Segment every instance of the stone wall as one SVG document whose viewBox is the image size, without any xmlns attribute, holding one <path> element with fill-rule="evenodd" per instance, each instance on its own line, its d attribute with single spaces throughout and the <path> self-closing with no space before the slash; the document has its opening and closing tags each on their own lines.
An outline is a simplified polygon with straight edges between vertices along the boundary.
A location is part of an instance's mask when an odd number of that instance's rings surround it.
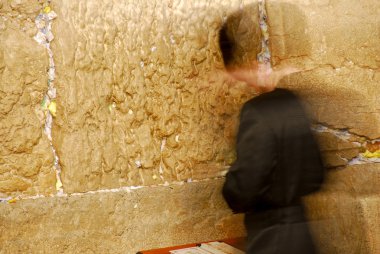
<svg viewBox="0 0 380 254">
<path fill-rule="evenodd" d="M 176 185 L 149 187 L 126 191 L 77 194 L 65 197 L 51 197 L 25 200 L 11 204 L 2 205 L 0 222 L 0 253 L 135 253 L 139 250 L 201 241 L 220 239 L 237 236 L 243 232 L 241 217 L 237 215 L 233 216 L 225 207 L 224 202 L 220 195 L 223 180 Z"/>
<path fill-rule="evenodd" d="M 48 141 L 42 132 L 43 115 L 38 114 L 41 100 L 44 93 L 47 80 L 46 69 L 48 62 L 46 51 L 37 45 L 32 38 L 37 31 L 33 22 L 42 7 L 37 1 L 24 1 L 23 3 L 2 1 L 0 11 L 0 122 L 0 198 L 21 193 L 25 195 L 44 194 L 51 194 L 55 192 L 55 173 L 51 169 L 53 160 Z"/>
<path fill-rule="evenodd" d="M 240 104 L 250 96 L 236 86 L 231 86 L 226 79 L 216 73 L 221 66 L 216 40 L 217 30 L 227 9 L 237 5 L 238 1 L 226 2 L 226 7 L 220 7 L 216 1 L 210 4 L 195 1 L 191 3 L 161 1 L 122 2 L 109 0 L 83 3 L 76 1 L 58 1 L 53 4 L 59 17 L 55 26 L 57 36 L 52 50 L 56 52 L 58 89 L 59 93 L 57 121 L 54 131 L 55 144 L 60 155 L 65 189 L 68 193 L 130 185 L 147 185 L 218 176 L 232 156 L 233 133 Z"/>
<path fill-rule="evenodd" d="M 380 92 L 379 82 L 380 78 L 379 70 L 380 66 L 380 48 L 378 41 L 380 34 L 380 1 L 369 1 L 362 3 L 349 0 L 314 1 L 296 0 L 298 1 L 284 1 L 279 4 L 275 1 L 268 1 L 268 17 L 276 17 L 269 20 L 271 30 L 273 61 L 275 65 L 293 65 L 305 71 L 283 80 L 284 85 L 300 91 L 311 106 L 316 121 L 323 123 L 333 128 L 345 129 L 354 134 L 371 139 L 380 138 L 380 106 L 378 96 Z M 296 14 L 288 15 L 291 11 Z"/>
<path fill-rule="evenodd" d="M 234 84 L 221 74 L 222 66 L 216 43 L 216 33 L 223 19 L 241 4 L 237 1 L 204 3 L 200 2 L 152 1 L 135 2 L 105 1 L 52 1 L 51 8 L 58 15 L 52 22 L 53 40 L 50 45 L 54 56 L 57 113 L 53 120 L 52 145 L 44 133 L 44 125 L 47 112 L 42 110 L 40 105 L 47 90 L 49 61 L 47 50 L 32 38 L 38 32 L 33 20 L 46 7 L 42 1 L 10 1 L 1 3 L 1 90 L 1 118 L 0 197 L 4 202 L 0 203 L 0 253 L 28 252 L 87 253 L 133 253 L 142 249 L 192 242 L 242 236 L 244 232 L 240 215 L 232 215 L 219 194 L 223 179 L 218 179 L 234 159 L 233 143 L 240 105 L 253 94 L 241 84 Z M 56 188 L 56 173 L 52 149 L 56 150 L 60 163 L 63 194 Z M 245 15 L 247 25 L 257 32 L 256 18 L 248 8 Z"/>
<path fill-rule="evenodd" d="M 45 6 L 43 1 L 0 1 L 0 197 L 4 202 L 0 202 L 0 253 L 30 252 L 87 253 L 133 253 L 141 249 L 245 235 L 240 216 L 232 215 L 219 195 L 223 174 L 234 159 L 234 141 L 240 105 L 255 94 L 242 84 L 233 82 L 223 75 L 221 59 L 217 46 L 217 29 L 230 13 L 243 12 L 244 21 L 240 33 L 257 38 L 242 51 L 242 61 L 255 57 L 259 38 L 257 1 L 236 0 L 222 1 L 115 1 L 111 0 L 89 1 L 51 1 L 51 8 L 58 14 L 52 25 L 54 39 L 51 44 L 55 64 L 57 96 L 57 113 L 53 123 L 52 145 L 44 133 L 45 114 L 40 105 L 47 90 L 49 59 L 46 49 L 32 38 L 38 32 L 33 21 Z M 380 6 L 377 0 L 362 2 L 351 0 L 316 1 L 312 0 L 280 1 L 268 0 L 267 5 L 272 63 L 275 68 L 288 65 L 295 66 L 303 70 L 281 80 L 280 86 L 288 87 L 302 95 L 314 121 L 314 126 L 327 166 L 332 169 L 323 192 L 307 198 L 310 217 L 317 221 L 329 219 L 329 224 L 315 223 L 315 234 L 324 253 L 377 253 L 380 249 L 379 223 L 374 223 L 379 216 L 380 191 L 377 187 L 380 165 L 362 155 L 365 150 L 376 151 L 376 140 L 380 138 L 379 74 L 380 60 Z M 60 163 L 63 193 L 57 193 L 56 183 L 57 179 L 52 148 L 56 150 Z M 345 243 L 340 245 L 330 239 L 335 237 Z M 364 241 L 357 240 L 357 235 L 363 236 Z"/>
<path fill-rule="evenodd" d="M 201 179 L 218 176 L 234 159 L 233 148 L 235 127 L 240 105 L 253 94 L 246 89 L 233 83 L 221 74 L 222 65 L 216 42 L 217 30 L 225 16 L 240 6 L 238 1 L 227 1 L 223 4 L 195 2 L 191 3 L 150 1 L 124 2 L 107 0 L 93 2 L 53 1 L 51 6 L 58 16 L 53 22 L 52 29 L 55 38 L 50 45 L 54 54 L 57 94 L 57 111 L 53 127 L 53 145 L 59 155 L 64 193 L 72 193 L 134 185 L 149 185 L 191 179 Z M 15 153 L 20 154 L 32 153 L 32 148 L 45 141 L 39 119 L 38 104 L 42 101 L 47 77 L 43 71 L 48 68 L 46 50 L 32 39 L 34 35 L 33 20 L 43 6 L 37 3 L 31 6 L 12 2 L 3 6 L 4 60 L 5 70 L 3 74 L 4 113 L 9 119 L 2 120 L 16 128 L 18 132 L 6 133 L 9 128 L 4 122 L 5 150 L 5 173 L 13 177 L 19 173 L 11 167 L 18 166 L 29 174 L 38 175 L 43 171 L 42 165 L 51 164 L 51 150 L 45 146 L 46 159 L 30 170 L 34 158 L 9 164 Z M 31 187 L 38 183 L 24 174 L 21 180 L 12 180 L 9 188 L 2 191 L 3 195 L 29 195 L 45 193 L 38 189 L 30 190 L 21 182 L 26 180 Z M 256 10 L 250 8 L 244 11 L 249 26 L 257 32 Z M 30 9 L 34 11 L 26 25 L 17 17 Z M 32 32 L 22 30 L 26 26 L 31 27 Z M 33 98 L 21 100 L 23 94 Z M 24 104 L 12 108 L 16 101 Z M 28 74 L 30 80 L 22 81 L 23 77 Z M 28 118 L 28 125 L 21 121 Z M 38 127 L 33 129 L 29 125 Z"/>
</svg>

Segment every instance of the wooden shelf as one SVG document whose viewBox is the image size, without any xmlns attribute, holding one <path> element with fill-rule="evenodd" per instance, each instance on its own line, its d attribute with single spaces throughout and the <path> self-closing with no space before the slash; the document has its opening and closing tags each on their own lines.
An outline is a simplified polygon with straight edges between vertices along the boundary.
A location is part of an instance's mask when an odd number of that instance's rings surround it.
<svg viewBox="0 0 380 254">
<path fill-rule="evenodd" d="M 137 254 L 166 254 L 170 253 L 170 251 L 199 246 L 202 243 L 195 243 L 193 244 L 189 244 L 185 245 L 175 246 L 165 248 L 155 249 L 150 250 L 142 251 L 137 252 Z M 215 240 L 218 241 L 223 242 L 232 246 L 240 250 L 244 251 L 245 242 L 245 238 L 230 238 L 232 239 L 219 240 Z"/>
</svg>

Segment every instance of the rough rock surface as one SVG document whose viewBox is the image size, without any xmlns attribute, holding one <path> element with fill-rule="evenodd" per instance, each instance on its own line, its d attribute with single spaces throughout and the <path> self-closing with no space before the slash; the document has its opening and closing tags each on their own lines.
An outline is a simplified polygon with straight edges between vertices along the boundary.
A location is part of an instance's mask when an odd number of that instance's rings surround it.
<svg viewBox="0 0 380 254">
<path fill-rule="evenodd" d="M 56 38 L 53 44 L 57 67 L 58 109 L 57 124 L 54 128 L 54 141 L 61 159 L 64 190 L 69 193 L 131 185 L 147 185 L 189 179 L 200 179 L 219 175 L 234 157 L 233 145 L 237 117 L 241 104 L 253 94 L 239 85 L 234 85 L 219 72 L 222 66 L 216 42 L 217 32 L 224 16 L 239 8 L 239 1 L 225 1 L 223 5 L 216 1 L 203 2 L 183 1 L 153 1 L 149 0 L 134 2 L 113 1 L 107 0 L 82 2 L 70 1 L 54 1 L 53 7 L 59 17 L 53 27 Z M 258 25 L 248 25 L 257 21 L 257 6 L 245 11 L 247 32 L 258 31 Z"/>
<path fill-rule="evenodd" d="M 380 32 L 380 2 L 376 0 L 362 2 L 346 0 L 312 1 L 307 0 L 285 1 L 274 1 L 268 1 L 267 7 L 270 29 L 273 63 L 277 66 L 293 65 L 305 71 L 290 76 L 284 79 L 282 85 L 297 90 L 304 96 L 311 108 L 316 121 L 327 124 L 335 128 L 349 129 L 353 133 L 373 139 L 380 137 L 380 105 L 379 101 L 380 87 L 380 46 L 379 42 Z"/>
<path fill-rule="evenodd" d="M 315 238 L 321 250 L 321 253 L 331 254 L 346 253 L 365 254 L 369 253 L 374 254 L 380 252 L 380 188 L 378 184 L 380 177 L 380 164 L 365 164 L 351 166 L 338 170 L 329 172 L 325 185 L 322 191 L 307 197 L 305 200 L 307 205 L 309 218 L 313 221 L 311 223 Z"/>
<path fill-rule="evenodd" d="M 52 169 L 53 161 L 50 145 L 43 132 L 43 114 L 40 109 L 40 103 L 46 88 L 46 75 L 47 57 L 44 49 L 32 39 L 36 31 L 34 23 L 34 19 L 41 7 L 37 1 L 2 1 L 0 5 L 0 198 L 7 196 L 15 196 L 20 194 L 29 195 L 54 193 L 55 173 Z"/>
<path fill-rule="evenodd" d="M 325 184 L 324 188 L 329 191 L 339 192 L 343 192 L 349 194 L 353 196 L 359 196 L 363 197 L 368 196 L 380 196 L 380 186 L 378 183 L 380 180 L 380 164 L 370 164 L 352 165 L 342 169 L 333 170 L 329 171 Z"/>
<path fill-rule="evenodd" d="M 358 141 L 353 141 L 347 138 L 345 139 L 334 134 L 329 132 L 316 132 L 315 134 L 317 140 L 320 145 L 320 147 L 324 161 L 326 167 L 331 168 L 336 167 L 343 166 L 347 165 L 348 161 L 358 156 L 362 149 L 363 149 L 361 143 L 357 142 Z"/>
<path fill-rule="evenodd" d="M 64 188 L 68 193 L 132 185 L 147 185 L 176 180 L 197 179 L 218 176 L 234 159 L 233 145 L 238 113 L 241 104 L 253 94 L 220 74 L 221 61 L 216 44 L 216 32 L 224 17 L 243 6 L 245 22 L 241 29 L 257 37 L 256 2 L 227 1 L 223 2 L 196 3 L 140 1 L 138 5 L 103 0 L 94 2 L 79 3 L 75 1 L 53 2 L 53 8 L 59 16 L 53 23 L 53 32 L 56 38 L 53 43 L 57 69 L 58 112 L 53 131 L 54 143 L 61 160 Z M 305 98 L 317 121 L 371 138 L 377 137 L 379 130 L 378 76 L 379 47 L 377 43 L 378 21 L 376 9 L 366 4 L 358 6 L 352 2 L 355 12 L 340 7 L 351 6 L 351 2 L 344 0 L 321 3 L 300 0 L 298 5 L 285 1 L 268 1 L 267 5 L 269 20 L 273 61 L 276 66 L 292 64 L 308 70 L 284 79 L 283 84 L 299 91 Z M 2 130 L 1 191 L 7 195 L 44 193 L 52 191 L 53 176 L 51 152 L 46 139 L 42 134 L 42 122 L 38 106 L 45 89 L 47 58 L 43 49 L 30 38 L 36 33 L 32 20 L 42 6 L 36 2 L 13 1 L 2 4 L 3 61 L 2 76 Z M 335 149 L 323 144 L 329 166 L 342 166 L 358 152 L 355 146 Z M 329 19 L 335 12 L 334 21 L 327 27 L 322 20 Z M 346 27 L 364 27 L 363 33 Z M 241 55 L 248 59 L 248 51 Z M 21 85 L 8 85 L 13 82 Z"/>
<path fill-rule="evenodd" d="M 311 221 L 310 223 L 314 238 L 322 254 L 338 254 L 342 253 L 357 254 L 374 254 L 379 253 L 380 247 L 380 231 L 379 216 L 380 200 L 379 196 L 353 196 L 343 192 L 322 192 L 315 195 L 311 196 L 306 200 L 309 217 Z"/>
<path fill-rule="evenodd" d="M 257 37 L 257 1 L 228 0 L 224 1 L 121 1 L 109 0 L 87 1 L 52 1 L 52 8 L 58 15 L 53 24 L 54 41 L 51 46 L 55 56 L 58 113 L 53 126 L 54 145 L 61 160 L 63 187 L 68 197 L 48 196 L 56 191 L 51 147 L 43 132 L 44 119 L 39 105 L 47 88 L 48 54 L 32 38 L 37 32 L 33 20 L 42 8 L 42 1 L 12 0 L 0 2 L 0 198 L 44 194 L 45 197 L 0 204 L 0 253 L 35 252 L 132 253 L 140 249 L 244 235 L 240 217 L 232 216 L 220 197 L 221 180 L 156 187 L 147 187 L 160 183 L 219 176 L 234 159 L 234 139 L 240 105 L 254 94 L 221 74 L 222 65 L 216 42 L 216 32 L 225 17 L 243 7 L 244 22 L 240 27 L 241 33 Z M 266 0 L 274 67 L 293 65 L 305 70 L 282 80 L 281 85 L 299 91 L 315 120 L 333 129 L 346 130 L 365 140 L 380 138 L 379 74 L 380 62 L 380 2 L 376 0 L 361 1 L 347 0 Z M 379 202 L 379 164 L 365 164 L 329 172 L 323 192 L 307 198 L 311 218 L 328 220 L 325 225 L 316 223 L 314 228 L 324 253 L 380 253 Z M 330 133 L 316 133 L 329 167 L 345 166 L 349 160 L 357 156 L 361 148 L 351 140 L 342 139 Z M 78 193 L 140 184 L 145 187 L 131 192 L 120 190 Z M 256 42 L 241 52 L 243 62 L 256 53 Z"/>
<path fill-rule="evenodd" d="M 241 216 L 232 214 L 220 196 L 222 179 L 210 181 L 157 187 L 146 187 L 128 192 L 127 191 L 90 193 L 65 197 L 58 197 L 24 200 L 11 204 L 0 204 L 0 253 L 124 253 L 133 254 L 140 250 L 201 241 L 214 240 L 240 236 L 244 235 Z"/>
</svg>

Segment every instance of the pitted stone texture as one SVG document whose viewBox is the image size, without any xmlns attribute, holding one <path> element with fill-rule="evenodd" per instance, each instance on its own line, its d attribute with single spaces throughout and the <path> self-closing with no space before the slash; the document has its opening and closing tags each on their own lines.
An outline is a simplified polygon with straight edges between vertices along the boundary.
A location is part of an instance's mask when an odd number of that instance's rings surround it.
<svg viewBox="0 0 380 254">
<path fill-rule="evenodd" d="M 374 163 L 369 164 L 351 165 L 344 168 L 329 170 L 326 176 L 325 182 L 321 191 L 312 195 L 305 197 L 305 202 L 312 231 L 321 254 L 338 254 L 342 253 L 357 254 L 375 254 L 379 253 L 380 245 L 380 225 L 379 221 L 380 213 L 380 186 L 378 183 L 380 180 L 380 164 Z M 349 143 L 345 143 L 340 140 L 337 144 L 328 135 L 320 138 L 325 139 L 323 143 L 326 149 L 333 147 L 343 149 L 337 153 L 343 152 L 350 147 Z"/>
<path fill-rule="evenodd" d="M 349 166 L 341 169 L 331 170 L 328 172 L 325 183 L 321 191 L 312 195 L 305 197 L 305 202 L 315 239 L 320 249 L 320 254 L 337 254 L 341 253 L 370 254 L 375 254 L 379 253 L 380 243 L 380 225 L 379 221 L 380 203 L 380 188 L 378 183 L 380 180 L 380 164 L 363 164 Z"/>
<path fill-rule="evenodd" d="M 40 109 L 40 103 L 47 88 L 46 69 L 48 65 L 47 51 L 33 40 L 34 26 L 34 19 L 41 7 L 37 1 L 7 1 L 0 4 L 0 127 L 0 197 L 25 195 L 48 194 L 55 192 L 55 173 L 53 169 L 53 158 L 49 143 L 43 132 L 44 118 L 43 113 Z"/>
<path fill-rule="evenodd" d="M 357 254 L 375 254 L 379 253 L 380 245 L 380 223 L 378 223 L 380 214 L 380 188 L 378 183 L 380 180 L 380 164 L 364 164 L 360 165 L 353 165 L 342 169 L 329 171 L 327 175 L 326 180 L 321 192 L 305 197 L 306 205 L 314 234 L 322 254 L 348 253 Z"/>
<path fill-rule="evenodd" d="M 163 187 L 146 187 L 128 192 L 116 192 L 86 194 L 66 197 L 42 198 L 34 200 L 23 200 L 13 204 L 0 204 L 0 253 L 88 253 L 135 253 L 140 250 L 181 244 L 243 236 L 242 216 L 233 215 L 226 206 L 220 194 L 223 180 L 208 181 Z"/>
<path fill-rule="evenodd" d="M 380 231 L 379 215 L 380 200 L 379 196 L 355 196 L 342 192 L 321 192 L 306 198 L 306 205 L 313 235 L 321 254 L 338 254 L 342 253 L 355 254 L 375 254 L 379 253 L 380 243 L 379 241 L 380 237 L 379 233 Z"/>
<path fill-rule="evenodd" d="M 53 2 L 53 7 L 59 18 L 54 22 L 53 30 L 56 35 L 53 45 L 57 64 L 58 112 L 54 135 L 55 144 L 61 160 L 64 190 L 69 193 L 131 185 L 147 185 L 189 179 L 200 179 L 217 176 L 234 158 L 234 140 L 237 118 L 241 104 L 252 96 L 252 91 L 248 91 L 242 84 L 233 83 L 221 74 L 222 63 L 217 43 L 217 31 L 224 17 L 240 8 L 241 1 L 196 1 L 136 1 L 132 2 L 105 0 L 81 2 L 71 0 Z M 257 5 L 252 5 L 249 12 L 243 9 L 246 20 L 257 23 Z M 257 25 L 246 25 L 247 32 L 258 32 Z M 253 1 L 245 1 L 246 6 Z"/>
<path fill-rule="evenodd" d="M 363 209 L 364 218 L 366 218 L 365 225 L 368 230 L 366 234 L 366 236 L 368 240 L 369 248 L 372 252 L 373 253 L 380 253 L 380 200 L 379 195 L 374 195 L 376 196 L 372 196 L 361 199 L 361 205 Z"/>
<path fill-rule="evenodd" d="M 269 0 L 267 4 L 268 20 L 270 28 L 270 40 L 274 66 L 281 66 L 293 65 L 305 71 L 291 76 L 283 80 L 282 85 L 301 92 L 310 104 L 316 120 L 337 128 L 346 128 L 354 133 L 374 139 L 380 137 L 380 105 L 379 101 L 380 89 L 379 83 L 380 79 L 380 45 L 378 41 L 380 34 L 380 2 L 376 0 L 366 1 L 365 3 L 349 0 L 313 1 L 306 0 L 288 1 L 281 1 Z"/>
<path fill-rule="evenodd" d="M 360 143 L 353 141 L 357 137 L 350 139 L 351 138 L 344 139 L 332 133 L 328 132 L 317 132 L 315 134 L 321 149 L 322 154 L 324 161 L 326 167 L 334 167 L 343 166 L 347 165 L 350 160 L 358 156 L 361 150 L 363 149 Z"/>
<path fill-rule="evenodd" d="M 380 180 L 380 164 L 376 163 L 370 163 L 366 164 L 353 165 L 349 166 L 342 169 L 330 170 L 327 176 L 324 188 L 327 191 L 339 192 L 348 193 L 354 196 L 380 196 L 380 185 L 378 184 Z"/>
</svg>

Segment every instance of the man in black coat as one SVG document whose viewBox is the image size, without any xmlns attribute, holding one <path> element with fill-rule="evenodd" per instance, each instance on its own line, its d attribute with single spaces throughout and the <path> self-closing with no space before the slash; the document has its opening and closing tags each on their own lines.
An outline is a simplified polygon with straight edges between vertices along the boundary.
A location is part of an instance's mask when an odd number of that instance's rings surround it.
<svg viewBox="0 0 380 254">
<path fill-rule="evenodd" d="M 269 68 L 261 70 L 254 66 L 245 67 L 232 65 L 235 47 L 235 40 L 225 25 L 221 28 L 219 41 L 226 70 L 234 78 L 244 82 L 256 89 L 259 95 L 245 103 L 241 111 L 240 125 L 237 137 L 237 157 L 226 176 L 226 181 L 223 188 L 223 196 L 232 210 L 238 213 L 245 213 L 245 224 L 247 231 L 247 253 L 258 254 L 312 254 L 316 252 L 304 213 L 301 197 L 318 190 L 323 182 L 324 170 L 318 146 L 311 131 L 309 121 L 298 97 L 292 92 L 286 89 L 274 88 L 279 77 Z M 292 71 L 282 70 L 280 76 Z"/>
</svg>

